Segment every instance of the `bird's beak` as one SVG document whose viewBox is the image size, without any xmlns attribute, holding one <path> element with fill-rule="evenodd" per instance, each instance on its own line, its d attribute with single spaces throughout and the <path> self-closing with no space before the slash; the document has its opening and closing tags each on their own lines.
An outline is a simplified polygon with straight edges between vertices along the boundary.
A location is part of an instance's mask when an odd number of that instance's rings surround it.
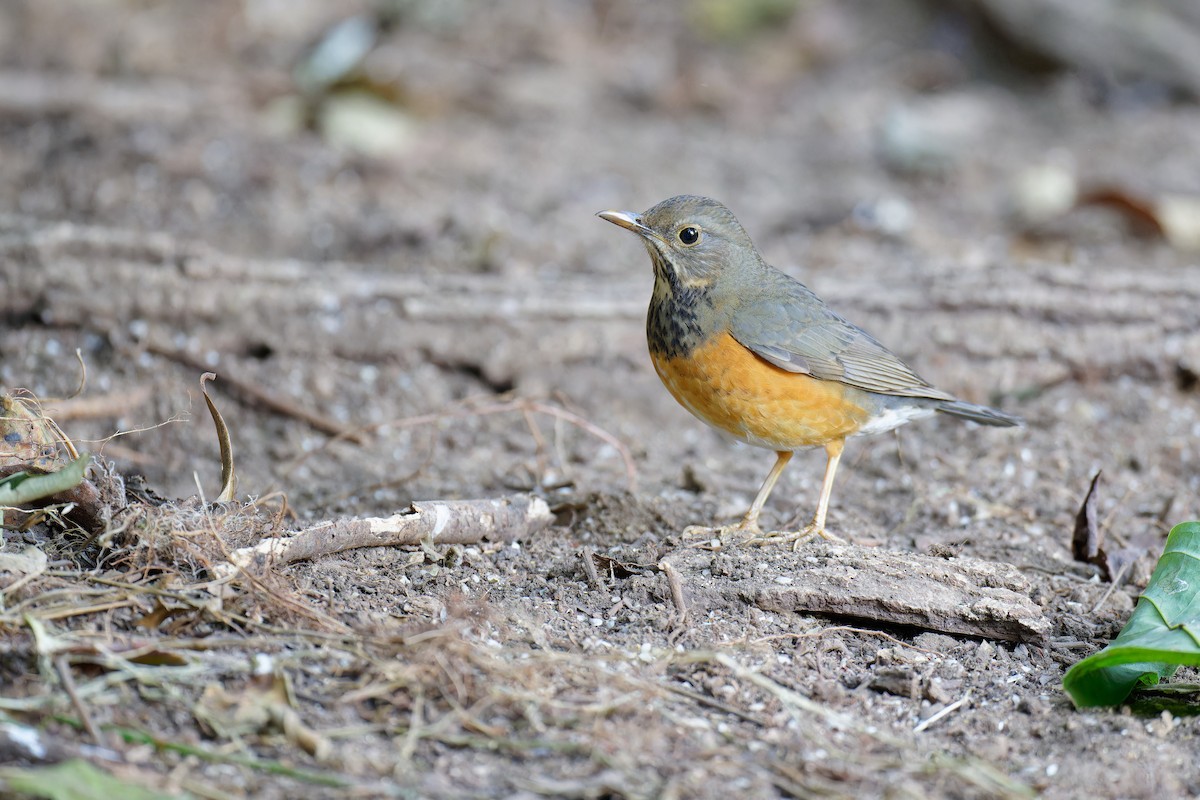
<svg viewBox="0 0 1200 800">
<path fill-rule="evenodd" d="M 643 223 L 640 215 L 632 212 L 627 212 L 609 210 L 598 212 L 597 216 L 607 221 L 645 237 L 656 237 L 654 231 Z"/>
</svg>

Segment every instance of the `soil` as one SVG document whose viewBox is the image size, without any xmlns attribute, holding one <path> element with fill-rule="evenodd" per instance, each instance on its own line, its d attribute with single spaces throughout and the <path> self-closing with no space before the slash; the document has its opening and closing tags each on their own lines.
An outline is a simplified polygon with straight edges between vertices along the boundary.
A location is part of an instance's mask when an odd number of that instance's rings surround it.
<svg viewBox="0 0 1200 800">
<path fill-rule="evenodd" d="M 1 577 L 0 713 L 122 779 L 164 792 L 216 797 L 1176 797 L 1200 795 L 1200 721 L 1183 711 L 1075 710 L 1060 686 L 1064 670 L 1120 631 L 1173 523 L 1200 518 L 1200 261 L 1120 203 L 1078 208 L 1033 225 L 1021 221 L 1014 180 L 1044 167 L 1129 198 L 1165 198 L 1200 186 L 1200 110 L 1154 91 L 1114 90 L 1092 74 L 1019 68 L 960 11 L 934 4 L 799 3 L 781 16 L 744 20 L 733 3 L 524 0 L 502 4 L 402 4 L 354 81 L 311 95 L 312 129 L 286 123 L 297 98 L 293 68 L 325 30 L 364 6 L 292 0 L 177 2 L 26 0 L 0 9 L 0 387 L 31 391 L 72 440 L 109 466 L 92 474 L 112 510 L 104 537 L 59 533 L 54 520 L 5 534 L 4 552 L 45 551 L 49 567 L 25 583 Z M 847 444 L 828 526 L 851 544 L 719 548 L 683 529 L 737 520 L 772 463 L 773 454 L 727 441 L 676 405 L 653 374 L 642 326 L 653 274 L 637 240 L 593 216 L 600 209 L 641 210 L 681 192 L 716 196 L 736 213 L 768 261 L 791 273 L 946 391 L 1023 416 L 1026 427 L 1001 431 L 938 418 Z M 766 602 L 745 587 L 797 587 L 866 549 L 1014 568 L 1008 584 L 1037 606 L 1049 632 L 1000 637 L 890 621 L 871 613 L 817 615 Z M 456 546 L 363 548 L 290 565 L 261 564 L 222 588 L 211 568 L 231 550 L 330 518 L 386 516 L 419 501 L 531 493 L 550 503 L 555 524 L 518 536 Z M 1075 516 L 1098 470 L 1097 514 L 1110 548 L 1139 554 L 1115 589 L 1071 556 Z M 795 457 L 763 512 L 769 527 L 802 527 L 814 508 L 825 456 L 818 450 Z M 363 153 L 320 126 L 338 100 L 366 86 L 378 100 L 356 123 L 390 125 L 386 149 Z M 233 437 L 239 501 L 218 505 L 219 446 L 197 384 L 202 370 Z"/>
</svg>

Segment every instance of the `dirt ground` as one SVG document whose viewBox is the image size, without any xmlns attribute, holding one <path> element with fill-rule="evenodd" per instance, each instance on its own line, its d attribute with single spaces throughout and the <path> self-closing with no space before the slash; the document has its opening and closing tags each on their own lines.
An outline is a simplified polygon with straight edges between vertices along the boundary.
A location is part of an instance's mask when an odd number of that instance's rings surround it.
<svg viewBox="0 0 1200 800">
<path fill-rule="evenodd" d="M 38 728 L 57 751 L 159 792 L 205 797 L 1179 797 L 1200 795 L 1200 722 L 1185 709 L 1075 711 L 1061 689 L 1063 670 L 1119 632 L 1172 524 L 1200 517 L 1200 257 L 1148 230 L 1143 216 L 1092 204 L 1030 225 L 1019 219 L 1021 176 L 1064 175 L 1132 197 L 1164 198 L 1200 187 L 1200 110 L 1163 92 L 1017 58 L 971 13 L 951 4 L 636 2 L 631 0 L 401 3 L 352 85 L 312 90 L 305 127 L 294 69 L 324 31 L 365 5 L 292 0 L 181 2 L 11 0 L 0 12 L 0 388 L 30 390 L 80 448 L 96 452 L 125 484 L 94 474 L 112 508 L 108 532 L 97 540 L 47 524 L 4 533 L 4 552 L 44 551 L 49 562 L 28 580 L 0 572 L 0 720 Z M 719 548 L 681 536 L 687 525 L 734 521 L 747 507 L 773 456 L 723 439 L 675 404 L 654 376 L 643 340 L 651 267 L 636 239 L 593 216 L 604 208 L 639 210 L 681 192 L 716 196 L 737 214 L 768 260 L 797 277 L 945 390 L 1025 417 L 1025 428 L 999 431 L 936 418 L 847 444 L 828 526 L 852 544 Z M 1047 625 L 1043 635 L 978 636 L 875 617 L 805 614 L 765 598 L 834 590 L 807 583 L 868 549 L 999 569 Z M 417 500 L 531 495 L 546 499 L 555 524 L 515 539 L 454 546 L 364 548 L 288 565 L 261 563 L 221 586 L 212 571 L 230 550 L 325 519 L 390 515 Z M 1116 590 L 1071 556 L 1074 515 L 1099 469 L 1099 515 L 1111 548 L 1142 553 Z M 802 526 L 814 508 L 824 457 L 818 450 L 795 457 L 763 514 L 773 528 Z M 235 447 L 239 503 L 217 505 L 219 449 L 197 382 L 206 368 Z"/>
</svg>

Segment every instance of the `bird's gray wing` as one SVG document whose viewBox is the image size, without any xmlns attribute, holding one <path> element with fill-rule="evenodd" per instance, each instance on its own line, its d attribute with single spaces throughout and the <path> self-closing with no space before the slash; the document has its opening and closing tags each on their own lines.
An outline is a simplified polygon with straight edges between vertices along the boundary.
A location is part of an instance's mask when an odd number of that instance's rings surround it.
<svg viewBox="0 0 1200 800">
<path fill-rule="evenodd" d="M 953 401 L 953 396 L 929 385 L 895 355 L 864 331 L 833 312 L 806 287 L 782 273 L 771 271 L 765 278 L 768 285 L 757 287 L 739 313 L 734 314 L 730 329 L 733 338 L 765 360 L 787 371 L 807 374 L 820 379 L 837 381 L 875 393 Z"/>
</svg>

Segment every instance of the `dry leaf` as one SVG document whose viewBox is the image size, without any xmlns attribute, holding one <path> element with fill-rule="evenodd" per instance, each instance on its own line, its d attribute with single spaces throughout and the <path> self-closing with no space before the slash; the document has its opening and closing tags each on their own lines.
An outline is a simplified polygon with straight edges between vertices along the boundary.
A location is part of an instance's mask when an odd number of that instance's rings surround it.
<svg viewBox="0 0 1200 800">
<path fill-rule="evenodd" d="M 207 372 L 201 376 L 200 381 L 201 389 L 215 426 L 218 438 L 222 468 L 221 480 L 222 488 L 216 499 L 217 503 L 230 502 L 235 499 L 237 479 L 234 466 L 233 451 L 230 434 L 226 425 L 214 402 L 209 395 L 205 386 L 206 382 L 216 378 L 215 373 Z"/>
<path fill-rule="evenodd" d="M 1099 528 L 1095 506 L 1098 485 L 1102 472 L 1098 471 L 1093 478 L 1084 500 L 1077 514 L 1072 542 L 1073 557 L 1077 561 L 1092 564 L 1100 568 L 1104 581 L 1111 581 L 1111 575 L 1108 571 L 1107 558 L 1103 548 L 1103 531 Z"/>
</svg>

